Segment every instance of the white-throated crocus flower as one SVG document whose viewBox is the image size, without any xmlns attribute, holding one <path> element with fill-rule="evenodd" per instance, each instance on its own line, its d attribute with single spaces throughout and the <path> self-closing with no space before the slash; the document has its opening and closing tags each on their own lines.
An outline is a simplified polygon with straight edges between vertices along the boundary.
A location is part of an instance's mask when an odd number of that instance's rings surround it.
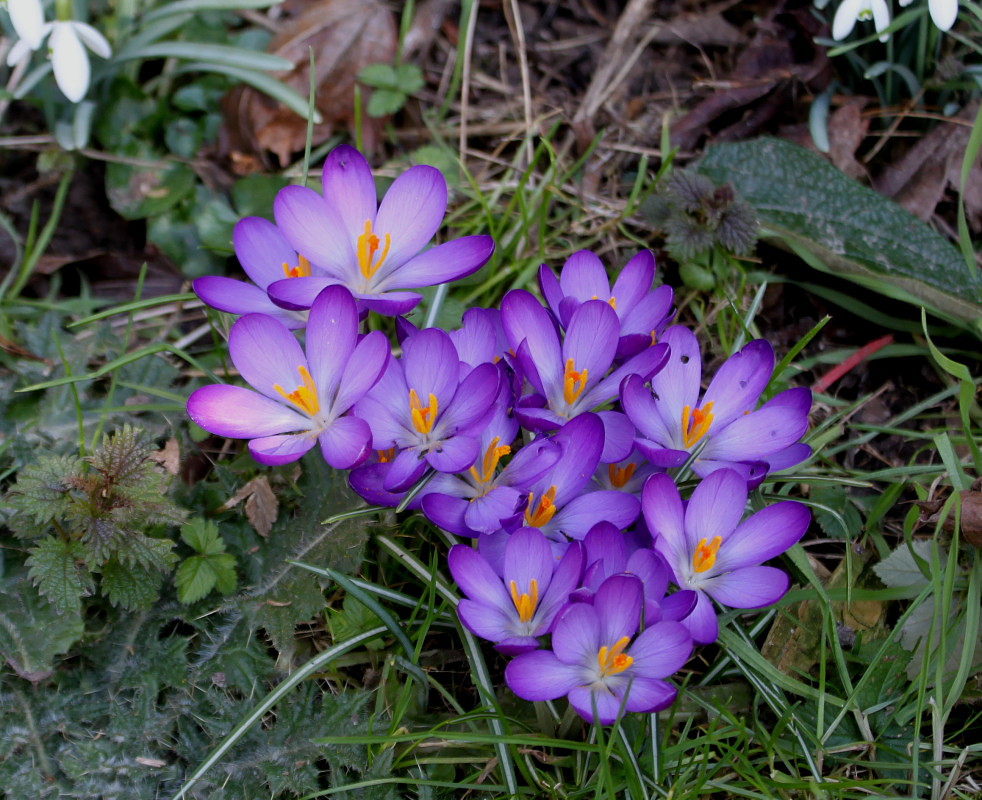
<svg viewBox="0 0 982 800">
<path fill-rule="evenodd" d="M 439 472 L 455 473 L 468 468 L 479 458 L 480 434 L 490 421 L 499 389 L 500 374 L 496 365 L 487 362 L 470 369 L 462 369 L 458 354 L 448 334 L 439 329 L 429 327 L 404 339 L 402 359 L 393 358 L 377 384 L 356 404 L 355 413 L 369 422 L 373 432 L 375 449 L 385 454 L 382 469 L 376 470 L 382 476 L 382 488 L 387 492 L 405 491 L 422 476 L 428 466 Z"/>
<path fill-rule="evenodd" d="M 187 411 L 192 420 L 210 433 L 231 438 L 249 439 L 250 454 L 262 464 L 275 465 L 292 462 L 319 443 L 325 461 L 337 469 L 349 469 L 366 460 L 372 448 L 372 431 L 364 420 L 346 413 L 381 377 L 391 353 L 386 336 L 377 331 L 358 337 L 358 311 L 352 296 L 343 286 L 325 288 L 311 307 L 306 336 L 306 354 L 291 332 L 280 321 L 262 314 L 247 314 L 235 322 L 229 335 L 229 351 L 233 364 L 254 390 L 228 385 L 210 385 L 198 389 L 188 398 Z"/>
<path fill-rule="evenodd" d="M 643 597 L 641 581 L 632 575 L 615 575 L 605 580 L 597 590 L 592 603 L 575 603 L 562 611 L 553 627 L 550 650 L 538 650 L 521 654 L 508 664 L 505 671 L 505 681 L 517 696 L 530 701 L 553 700 L 566 695 L 574 709 L 585 721 L 611 724 L 623 711 L 654 712 L 669 706 L 676 697 L 676 689 L 665 680 L 685 664 L 692 652 L 692 638 L 684 626 L 676 621 L 657 621 L 638 634 Z"/>
<path fill-rule="evenodd" d="M 747 482 L 735 471 L 722 469 L 714 472 L 698 484 L 688 502 L 684 504 L 672 479 L 666 475 L 653 475 L 646 484 L 642 496 L 642 506 L 646 523 L 654 538 L 654 546 L 664 557 L 673 571 L 676 584 L 682 589 L 691 589 L 698 594 L 696 605 L 684 622 L 697 643 L 711 643 L 718 637 L 718 623 L 711 599 L 726 607 L 752 609 L 769 605 L 781 597 L 788 588 L 788 577 L 781 569 L 761 565 L 784 552 L 799 540 L 809 526 L 810 512 L 802 504 L 789 500 L 769 505 L 741 522 L 748 495 Z"/>
<path fill-rule="evenodd" d="M 478 270 L 490 257 L 495 246 L 490 236 L 465 236 L 424 250 L 441 225 L 447 206 L 447 184 L 438 169 L 423 165 L 411 167 L 393 182 L 379 205 L 376 199 L 375 183 L 367 161 L 357 150 L 343 144 L 330 152 L 323 170 L 323 195 L 302 186 L 287 186 L 279 192 L 274 203 L 275 221 L 289 243 L 321 274 L 276 282 L 269 287 L 271 297 L 286 308 L 305 309 L 323 287 L 336 282 L 347 287 L 364 308 L 392 316 L 409 312 L 422 298 L 418 293 L 404 290 L 435 285 L 455 280 Z"/>
<path fill-rule="evenodd" d="M 582 303 L 592 299 L 598 299 L 608 303 L 617 315 L 620 325 L 616 357 L 620 361 L 656 343 L 672 317 L 673 291 L 668 285 L 652 289 L 655 272 L 655 260 L 651 251 L 643 250 L 629 260 L 611 287 L 606 270 L 598 256 L 586 249 L 572 254 L 563 265 L 559 278 L 545 265 L 541 265 L 538 275 L 540 289 L 549 307 L 562 327 L 567 328 L 573 313 Z"/>
<path fill-rule="evenodd" d="M 568 545 L 563 556 L 557 561 L 551 544 L 538 530 L 522 528 L 510 535 L 504 547 L 503 571 L 500 576 L 478 551 L 467 545 L 455 545 L 449 552 L 448 565 L 453 578 L 467 597 L 458 604 L 457 611 L 462 623 L 474 634 L 495 643 L 495 649 L 507 655 L 515 655 L 539 648 L 537 637 L 548 633 L 557 614 L 569 601 L 569 595 L 577 587 L 582 571 L 583 557 L 580 543 L 573 542 Z"/>
<path fill-rule="evenodd" d="M 671 326 L 661 340 L 672 350 L 666 365 L 651 378 L 649 389 L 638 376 L 629 376 L 621 386 L 622 409 L 638 431 L 635 441 L 638 449 L 656 466 L 664 468 L 679 467 L 699 450 L 691 469 L 702 478 L 723 466 L 739 471 L 750 483 L 759 483 L 767 473 L 802 462 L 810 453 L 808 446 L 798 442 L 807 429 L 811 398 L 810 391 L 801 387 L 782 391 L 759 408 L 755 407 L 771 376 L 775 358 L 770 344 L 763 339 L 753 340 L 724 362 L 702 393 L 702 361 L 696 336 L 684 326 Z"/>
<path fill-rule="evenodd" d="M 15 31 L 20 38 L 13 45 L 7 55 L 7 63 L 10 67 L 25 58 L 29 52 L 40 49 L 45 39 L 48 39 L 48 47 L 56 84 L 70 101 L 77 103 L 84 98 L 89 88 L 91 73 L 86 47 L 105 59 L 111 56 L 111 47 L 105 37 L 91 25 L 73 20 L 43 21 L 43 10 L 39 0 L 8 0 L 8 9 Z"/>
</svg>

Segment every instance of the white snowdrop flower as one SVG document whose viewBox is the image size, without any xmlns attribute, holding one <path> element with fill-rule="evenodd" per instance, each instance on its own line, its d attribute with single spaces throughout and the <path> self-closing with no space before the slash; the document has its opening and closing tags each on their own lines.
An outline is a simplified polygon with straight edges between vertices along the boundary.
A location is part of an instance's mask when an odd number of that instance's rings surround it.
<svg viewBox="0 0 982 800">
<path fill-rule="evenodd" d="M 833 19 L 832 34 L 834 39 L 841 40 L 845 38 L 852 32 L 857 20 L 873 20 L 877 33 L 881 33 L 879 41 L 886 42 L 889 38 L 889 34 L 881 34 L 890 25 L 890 11 L 886 0 L 844 0 L 839 6 Z"/>
<path fill-rule="evenodd" d="M 43 38 L 44 16 L 41 0 L 7 0 L 6 6 L 13 27 L 20 40 L 24 41 L 30 50 L 35 50 L 39 48 Z M 8 56 L 8 64 L 16 63 L 17 59 L 12 62 Z"/>
<path fill-rule="evenodd" d="M 936 27 L 942 31 L 948 31 L 953 25 L 957 19 L 959 8 L 959 4 L 958 0 L 928 0 L 930 16 Z"/>
</svg>

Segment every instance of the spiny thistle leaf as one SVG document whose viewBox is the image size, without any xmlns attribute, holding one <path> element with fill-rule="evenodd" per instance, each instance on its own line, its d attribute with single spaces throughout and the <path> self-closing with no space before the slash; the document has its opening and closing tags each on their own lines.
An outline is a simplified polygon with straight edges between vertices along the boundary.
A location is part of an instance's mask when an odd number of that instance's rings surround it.
<svg viewBox="0 0 982 800">
<path fill-rule="evenodd" d="M 78 613 L 81 605 L 81 598 L 92 594 L 93 586 L 92 575 L 83 563 L 84 549 L 79 542 L 68 542 L 49 535 L 34 548 L 26 562 L 30 569 L 30 576 L 41 594 L 48 598 L 58 613 Z"/>
<path fill-rule="evenodd" d="M 36 464 L 24 467 L 19 473 L 17 481 L 10 490 L 7 500 L 17 513 L 11 521 L 11 527 L 16 534 L 24 538 L 33 538 L 44 533 L 43 526 L 62 515 L 73 500 L 71 492 L 83 477 L 83 464 L 76 456 L 42 456 Z"/>
</svg>

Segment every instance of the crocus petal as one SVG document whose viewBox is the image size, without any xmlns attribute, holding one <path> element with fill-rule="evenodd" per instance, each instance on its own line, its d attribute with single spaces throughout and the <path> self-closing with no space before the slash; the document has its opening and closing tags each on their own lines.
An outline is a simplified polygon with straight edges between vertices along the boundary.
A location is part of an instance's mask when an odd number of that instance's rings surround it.
<svg viewBox="0 0 982 800">
<path fill-rule="evenodd" d="M 629 312 L 650 293 L 655 271 L 655 259 L 653 253 L 649 250 L 642 250 L 630 259 L 623 268 L 611 289 L 611 294 L 615 299 L 618 315 L 622 320 L 622 328 Z"/>
<path fill-rule="evenodd" d="M 458 238 L 431 248 L 413 258 L 376 283 L 378 289 L 427 287 L 453 281 L 471 274 L 486 263 L 494 251 L 494 241 L 490 236 L 477 235 Z"/>
<path fill-rule="evenodd" d="M 512 488 L 505 486 L 497 486 L 484 496 L 476 497 L 466 504 L 464 519 L 468 528 L 479 533 L 491 533 L 501 528 L 502 520 L 514 514 L 516 506 L 520 497 L 519 492 Z"/>
<path fill-rule="evenodd" d="M 450 550 L 448 556 L 448 567 L 454 580 L 467 597 L 482 604 L 503 607 L 512 606 L 512 601 L 500 578 L 482 555 L 468 545 L 454 545 Z"/>
<path fill-rule="evenodd" d="M 691 613 L 679 622 L 691 632 L 693 641 L 699 644 L 709 644 L 715 642 L 718 636 L 718 620 L 712 602 L 704 592 L 699 590 L 697 602 Z"/>
<path fill-rule="evenodd" d="M 665 621 L 656 623 L 647 627 L 632 644 L 628 652 L 634 660 L 633 671 L 638 674 L 650 678 L 664 678 L 676 672 L 685 664 L 692 652 L 692 638 L 688 630 L 678 622 Z"/>
<path fill-rule="evenodd" d="M 717 433 L 711 433 L 710 441 L 703 452 L 706 458 L 725 461 L 743 461 L 766 460 L 767 456 L 784 449 L 799 440 L 807 429 L 808 421 L 806 415 L 791 413 L 785 408 L 778 406 L 764 406 L 756 411 L 737 418 Z"/>
<path fill-rule="evenodd" d="M 287 406 L 243 387 L 216 384 L 199 388 L 192 393 L 187 402 L 187 413 L 196 424 L 215 435 L 241 439 L 309 429 L 310 420 Z"/>
<path fill-rule="evenodd" d="M 276 224 L 292 247 L 307 258 L 310 262 L 324 269 L 333 276 L 349 281 L 357 280 L 357 261 L 353 248 L 351 235 L 342 222 L 339 212 L 320 195 L 306 187 L 291 185 L 280 190 L 274 200 L 273 209 Z"/>
<path fill-rule="evenodd" d="M 307 433 L 303 434 L 282 435 L 259 438 L 251 440 L 248 445 L 250 453 L 255 460 L 265 465 L 276 466 L 295 461 L 312 448 L 316 442 L 316 438 Z"/>
<path fill-rule="evenodd" d="M 599 300 L 589 300 L 581 305 L 572 316 L 562 348 L 562 359 L 564 364 L 572 358 L 575 371 L 588 371 L 587 382 L 591 384 L 598 382 L 607 371 L 612 363 L 619 333 L 619 321 L 613 309 L 606 303 Z"/>
<path fill-rule="evenodd" d="M 277 385 L 287 394 L 293 391 L 302 383 L 298 367 L 307 368 L 307 359 L 301 347 L 294 337 L 283 325 L 272 318 L 261 314 L 250 314 L 239 318 L 233 326 L 229 338 L 229 353 L 234 364 L 244 379 L 257 390 L 278 401 L 283 396 L 273 388 Z"/>
<path fill-rule="evenodd" d="M 561 506 L 580 495 L 582 489 L 589 483 L 598 463 L 603 445 L 603 423 L 594 413 L 584 413 L 566 423 L 553 437 L 553 441 L 561 446 L 563 454 L 552 471 L 540 479 L 541 483 L 549 482 L 541 488 L 546 491 L 549 485 L 555 485 L 557 489 L 555 500 L 556 506 Z"/>
<path fill-rule="evenodd" d="M 390 248 L 385 260 L 374 277 L 376 281 L 384 281 L 387 275 L 413 257 L 431 240 L 441 224 L 446 211 L 447 199 L 447 189 L 445 180 L 438 169 L 424 165 L 417 165 L 398 176 L 386 193 L 379 207 L 374 232 L 380 237 L 387 233 L 391 236 Z"/>
<path fill-rule="evenodd" d="M 666 324 L 671 312 L 674 295 L 672 288 L 668 286 L 659 286 L 646 295 L 621 318 L 621 326 L 622 334 L 642 334 L 649 339 L 653 331 L 657 334 L 660 327 Z"/>
<path fill-rule="evenodd" d="M 810 512 L 803 504 L 789 500 L 772 504 L 757 512 L 738 525 L 729 536 L 725 536 L 717 557 L 714 571 L 723 572 L 764 562 L 786 551 L 803 536 L 810 522 Z"/>
<path fill-rule="evenodd" d="M 514 581 L 519 594 L 528 592 L 532 581 L 536 581 L 538 595 L 544 595 L 548 588 L 552 577 L 554 564 L 551 545 L 545 537 L 537 529 L 523 528 L 512 534 L 506 546 L 505 555 L 504 574 L 505 586 L 509 585 L 509 581 Z"/>
<path fill-rule="evenodd" d="M 399 452 L 392 461 L 383 481 L 383 489 L 390 492 L 401 492 L 410 488 L 425 473 L 426 463 L 415 450 L 406 449 Z"/>
<path fill-rule="evenodd" d="M 469 511 L 473 504 L 462 498 L 437 492 L 431 492 L 424 495 L 421 502 L 423 512 L 430 521 L 437 526 L 458 536 L 472 536 L 482 531 L 468 524 L 465 520 L 465 512 Z"/>
<path fill-rule="evenodd" d="M 307 328 L 308 357 L 310 372 L 320 397 L 327 401 L 334 397 L 339 388 L 343 371 L 357 343 L 359 318 L 355 302 L 348 290 L 342 286 L 336 285 L 325 288 L 317 297 L 311 307 Z M 380 374 L 379 365 L 375 363 L 375 379 Z"/>
<path fill-rule="evenodd" d="M 664 709 L 673 703 L 677 695 L 677 690 L 670 684 L 662 680 L 635 675 L 627 695 L 626 710 L 634 712 L 650 713 Z"/>
<path fill-rule="evenodd" d="M 493 403 L 498 391 L 500 373 L 494 364 L 482 364 L 470 371 L 458 387 L 451 402 L 444 411 L 440 419 L 440 425 L 450 431 L 464 431 L 476 427 L 482 430 L 486 425 L 493 411 Z"/>
<path fill-rule="evenodd" d="M 356 149 L 348 145 L 340 145 L 332 150 L 325 161 L 322 177 L 323 196 L 337 210 L 345 229 L 352 233 L 354 239 L 363 232 L 365 221 L 375 222 L 377 207 L 376 188 L 370 167 L 362 154 Z"/>
<path fill-rule="evenodd" d="M 72 23 L 64 22 L 56 22 L 53 27 L 49 41 L 52 65 L 57 85 L 69 100 L 76 103 L 83 99 L 88 89 L 90 80 L 90 67 L 87 55 Z"/>
<path fill-rule="evenodd" d="M 579 682 L 582 669 L 579 665 L 562 663 L 552 652 L 540 650 L 520 655 L 510 662 L 505 669 L 505 680 L 512 692 L 523 699 L 532 701 L 541 700 L 553 700 L 568 694 Z"/>
<path fill-rule="evenodd" d="M 638 375 L 643 381 L 647 381 L 664 366 L 670 354 L 668 347 L 662 343 L 645 349 L 630 358 L 623 364 L 613 371 L 591 390 L 584 403 L 586 407 L 591 408 L 616 396 L 625 378 L 633 374 Z"/>
<path fill-rule="evenodd" d="M 556 464 L 562 453 L 561 449 L 554 441 L 547 439 L 537 439 L 522 446 L 502 471 L 498 480 L 499 485 L 505 484 L 525 489 Z"/>
<path fill-rule="evenodd" d="M 601 411 L 597 413 L 604 425 L 604 444 L 599 462 L 609 464 L 616 463 L 627 458 L 634 448 L 634 438 L 636 430 L 628 418 L 622 413 L 615 411 Z"/>
<path fill-rule="evenodd" d="M 429 394 L 433 393 L 440 403 L 445 404 L 449 403 L 458 387 L 459 377 L 459 357 L 448 335 L 438 328 L 428 328 L 409 338 L 404 344 L 403 364 L 407 386 L 416 391 L 421 402 L 425 404 Z M 437 412 L 440 416 L 446 411 L 442 406 Z"/>
<path fill-rule="evenodd" d="M 263 289 L 253 284 L 220 276 L 204 276 L 194 280 L 192 286 L 194 291 L 202 301 L 213 308 L 230 314 L 241 315 L 252 313 L 260 313 L 273 317 L 290 329 L 304 328 L 306 323 L 301 312 L 287 310 L 275 305 Z"/>
<path fill-rule="evenodd" d="M 640 512 L 640 503 L 635 496 L 615 490 L 601 490 L 580 495 L 569 502 L 558 511 L 546 528 L 559 531 L 569 538 L 582 539 L 595 524 L 602 521 L 609 521 L 620 529 L 625 529 L 633 523 Z"/>
<path fill-rule="evenodd" d="M 669 430 L 681 432 L 681 416 L 683 407 L 687 405 L 694 409 L 697 405 L 702 369 L 698 342 L 695 336 L 688 328 L 677 325 L 666 330 L 661 342 L 669 345 L 671 353 L 666 363 L 659 372 L 654 375 L 651 381 L 651 391 L 656 401 L 656 407 Z"/>
<path fill-rule="evenodd" d="M 372 331 L 361 338 L 347 362 L 337 387 L 333 405 L 334 410 L 340 413 L 350 408 L 364 396 L 379 380 L 386 369 L 390 353 L 389 341 L 381 331 Z"/>
<path fill-rule="evenodd" d="M 638 375 L 629 375 L 620 385 L 621 405 L 625 413 L 639 432 L 639 449 L 641 440 L 648 440 L 648 447 L 660 449 L 674 446 L 675 437 L 673 431 L 677 429 L 668 423 L 663 417 L 650 391 L 644 384 L 644 380 Z M 682 455 L 683 459 L 687 457 L 687 453 Z"/>
<path fill-rule="evenodd" d="M 298 255 L 277 227 L 270 221 L 260 217 L 246 217 L 238 221 L 233 230 L 233 245 L 240 264 L 251 280 L 264 290 L 270 283 L 285 278 L 284 263 L 288 269 L 298 266 Z"/>
<path fill-rule="evenodd" d="M 623 691 L 596 691 L 586 686 L 579 686 L 569 692 L 569 702 L 576 712 L 587 722 L 597 722 L 606 726 L 615 722 L 622 710 L 623 698 Z"/>
<path fill-rule="evenodd" d="M 811 447 L 801 443 L 797 443 L 775 453 L 768 455 L 767 459 L 768 467 L 770 472 L 777 472 L 800 464 L 809 458 L 812 452 Z"/>
<path fill-rule="evenodd" d="M 549 396 L 562 392 L 562 383 L 564 368 L 559 339 L 554 322 L 546 309 L 529 293 L 523 290 L 514 290 L 507 293 L 501 303 L 501 320 L 506 337 L 512 350 L 518 354 L 521 347 L 527 348 L 529 358 L 541 382 L 539 389 Z"/>
<path fill-rule="evenodd" d="M 593 604 L 600 625 L 599 634 L 601 643 L 611 645 L 626 636 L 631 637 L 637 632 L 640 619 L 640 613 L 643 600 L 642 583 L 637 577 L 628 575 L 614 575 L 604 581 L 596 591 Z"/>
<path fill-rule="evenodd" d="M 769 380 L 773 370 L 774 356 L 772 347 L 766 340 L 758 339 L 751 342 L 724 362 L 711 381 L 702 399 L 702 405 L 713 402 L 713 430 L 717 430 L 742 414 L 753 410 L 760 395 Z"/>
<path fill-rule="evenodd" d="M 403 291 L 390 291 L 374 295 L 355 293 L 360 306 L 384 316 L 397 316 L 408 313 L 421 301 L 422 295 L 416 293 Z"/>
<path fill-rule="evenodd" d="M 928 0 L 930 16 L 936 27 L 943 31 L 947 31 L 952 27 L 958 16 L 959 6 L 958 0 Z"/>
<path fill-rule="evenodd" d="M 538 279 L 541 293 L 553 314 L 559 319 L 559 307 L 564 297 L 559 280 L 552 271 L 546 264 L 541 264 L 538 273 Z"/>
<path fill-rule="evenodd" d="M 564 264 L 560 276 L 560 285 L 564 295 L 574 297 L 581 303 L 593 298 L 598 299 L 606 303 L 611 295 L 606 269 L 598 256 L 589 250 L 581 250 L 573 253 Z"/>
<path fill-rule="evenodd" d="M 564 663 L 581 665 L 588 664 L 595 664 L 599 648 L 603 643 L 600 637 L 600 626 L 597 613 L 591 605 L 575 604 L 565 610 L 560 616 L 553 631 L 552 646 L 557 658 Z"/>
<path fill-rule="evenodd" d="M 669 562 L 673 567 L 688 560 L 689 556 L 688 544 L 685 537 L 684 514 L 681 498 L 672 478 L 665 474 L 655 474 L 648 479 L 642 490 L 642 507 L 646 523 L 653 536 L 665 543 Z"/>
<path fill-rule="evenodd" d="M 746 505 L 748 493 L 746 481 L 732 470 L 722 469 L 714 472 L 703 480 L 695 489 L 687 505 L 685 515 L 685 530 L 691 553 L 700 540 L 705 539 L 708 543 L 718 536 L 725 542 L 740 522 Z"/>
<path fill-rule="evenodd" d="M 479 443 L 476 438 L 464 435 L 456 435 L 451 438 L 445 439 L 441 442 L 439 449 L 433 449 L 426 453 L 426 462 L 436 470 L 447 473 L 455 473 L 465 470 L 475 462 L 479 454 Z"/>
<path fill-rule="evenodd" d="M 271 300 L 283 309 L 297 311 L 309 309 L 318 295 L 327 287 L 341 282 L 338 278 L 331 276 L 301 276 L 292 278 L 277 280 L 269 284 L 266 289 Z"/>
<path fill-rule="evenodd" d="M 478 637 L 495 642 L 505 639 L 513 635 L 514 618 L 499 607 L 480 603 L 466 599 L 462 599 L 457 606 L 458 616 L 465 627 Z"/>
<path fill-rule="evenodd" d="M 786 573 L 779 569 L 765 566 L 752 566 L 736 570 L 712 578 L 705 582 L 703 589 L 722 605 L 737 608 L 759 608 L 774 603 L 787 591 L 789 580 Z"/>
<path fill-rule="evenodd" d="M 336 469 L 350 469 L 359 465 L 367 459 L 371 452 L 372 432 L 367 423 L 356 417 L 348 416 L 336 419 L 319 434 L 318 438 L 323 456 L 329 465 Z"/>
</svg>

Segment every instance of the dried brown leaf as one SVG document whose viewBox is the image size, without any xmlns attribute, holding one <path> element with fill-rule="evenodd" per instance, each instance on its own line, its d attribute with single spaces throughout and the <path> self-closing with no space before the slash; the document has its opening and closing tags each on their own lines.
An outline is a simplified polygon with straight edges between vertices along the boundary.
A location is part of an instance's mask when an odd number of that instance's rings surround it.
<svg viewBox="0 0 982 800">
<path fill-rule="evenodd" d="M 174 476 L 178 474 L 180 470 L 180 450 L 178 442 L 175 438 L 170 438 L 159 451 L 157 451 L 150 455 L 151 460 L 161 465 L 168 474 Z"/>
<path fill-rule="evenodd" d="M 379 0 L 321 0 L 308 4 L 297 16 L 289 20 L 270 43 L 269 51 L 292 62 L 294 69 L 274 76 L 305 96 L 310 85 L 309 66 L 311 49 L 315 60 L 316 107 L 324 120 L 313 128 L 314 146 L 327 140 L 339 125 L 353 131 L 356 76 L 364 66 L 374 63 L 388 63 L 393 60 L 397 41 L 397 27 L 392 11 Z M 308 124 L 302 117 L 252 88 L 241 86 L 232 91 L 223 102 L 225 120 L 222 151 L 235 161 L 248 163 L 248 154 L 269 151 L 275 154 L 281 166 L 290 162 L 293 154 L 304 148 Z M 363 116 L 361 134 L 365 148 L 371 150 L 380 133 L 383 121 Z M 362 88 L 362 95 L 367 99 L 369 90 Z"/>
<path fill-rule="evenodd" d="M 245 484 L 227 501 L 217 510 L 220 512 L 229 510 L 235 507 L 245 500 L 245 513 L 248 520 L 261 536 L 267 536 L 277 517 L 278 511 L 278 501 L 272 489 L 266 476 L 261 475 L 252 479 Z"/>
<path fill-rule="evenodd" d="M 866 177 L 867 173 L 866 169 L 856 158 L 856 153 L 863 141 L 869 128 L 869 121 L 862 116 L 861 112 L 867 101 L 865 97 L 855 97 L 850 99 L 832 114 L 828 123 L 829 145 L 829 158 L 838 169 L 851 178 L 858 179 Z"/>
</svg>

